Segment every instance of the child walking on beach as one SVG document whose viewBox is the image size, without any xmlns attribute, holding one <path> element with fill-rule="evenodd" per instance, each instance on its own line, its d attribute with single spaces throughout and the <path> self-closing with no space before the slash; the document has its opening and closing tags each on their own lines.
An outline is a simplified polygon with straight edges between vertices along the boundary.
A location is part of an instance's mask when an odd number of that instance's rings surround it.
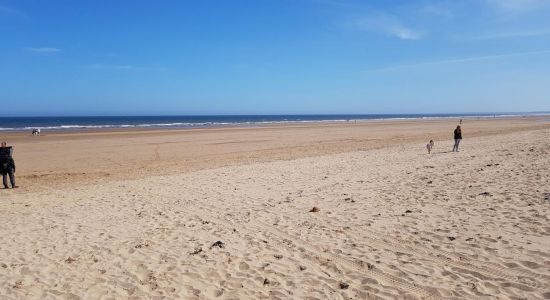
<svg viewBox="0 0 550 300">
<path fill-rule="evenodd" d="M 428 144 L 426 146 L 428 153 L 429 154 L 430 154 L 432 149 L 434 145 L 434 141 L 432 140 L 430 140 Z"/>
</svg>

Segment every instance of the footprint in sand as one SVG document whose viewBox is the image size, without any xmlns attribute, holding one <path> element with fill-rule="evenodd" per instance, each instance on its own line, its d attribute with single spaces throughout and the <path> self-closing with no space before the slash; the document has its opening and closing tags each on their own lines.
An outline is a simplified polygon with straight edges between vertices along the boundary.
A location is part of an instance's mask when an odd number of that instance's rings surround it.
<svg viewBox="0 0 550 300">
<path fill-rule="evenodd" d="M 248 264 L 244 262 L 240 262 L 239 265 L 239 270 L 244 271 L 249 269 L 249 265 Z"/>
</svg>

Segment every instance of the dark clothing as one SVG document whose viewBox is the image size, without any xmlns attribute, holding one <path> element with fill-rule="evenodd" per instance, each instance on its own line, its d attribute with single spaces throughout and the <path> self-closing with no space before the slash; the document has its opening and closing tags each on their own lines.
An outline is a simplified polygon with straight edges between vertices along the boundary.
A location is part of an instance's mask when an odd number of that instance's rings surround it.
<svg viewBox="0 0 550 300">
<path fill-rule="evenodd" d="M 0 162 L 2 162 L 10 158 L 11 158 L 12 154 L 12 147 L 0 147 Z"/>
<path fill-rule="evenodd" d="M 12 147 L 0 147 L 0 172 L 3 178 L 3 184 L 5 188 L 9 188 L 8 187 L 7 177 L 9 176 L 12 188 L 16 186 L 15 183 L 15 178 L 14 174 L 16 169 L 15 162 L 11 156 L 12 152 Z"/>
<path fill-rule="evenodd" d="M 457 129 L 454 130 L 454 140 L 455 142 L 453 148 L 453 152 L 458 152 L 459 150 L 459 145 L 462 138 L 461 130 L 457 128 Z"/>
<path fill-rule="evenodd" d="M 0 173 L 4 174 L 7 173 L 11 172 L 15 172 L 16 166 L 15 168 L 15 163 L 13 159 L 14 158 L 9 157 L 6 159 L 0 159 Z"/>
<path fill-rule="evenodd" d="M 459 139 L 463 139 L 462 138 L 461 130 L 455 129 L 454 132 L 454 138 L 455 140 Z"/>
<path fill-rule="evenodd" d="M 459 146 L 461 139 L 455 139 L 455 143 L 453 147 L 453 152 L 458 152 L 459 150 Z"/>
<path fill-rule="evenodd" d="M 8 173 L 2 173 L 2 179 L 4 187 L 4 188 L 8 188 L 9 186 L 8 187 L 7 177 L 9 176 L 10 181 L 12 188 L 15 188 L 16 186 L 15 180 L 14 169 L 12 169 L 7 172 Z"/>
<path fill-rule="evenodd" d="M 2 174 L 7 173 L 10 169 L 14 169 L 12 170 L 15 171 L 15 163 L 12 157 L 12 147 L 0 147 L 0 171 Z"/>
</svg>

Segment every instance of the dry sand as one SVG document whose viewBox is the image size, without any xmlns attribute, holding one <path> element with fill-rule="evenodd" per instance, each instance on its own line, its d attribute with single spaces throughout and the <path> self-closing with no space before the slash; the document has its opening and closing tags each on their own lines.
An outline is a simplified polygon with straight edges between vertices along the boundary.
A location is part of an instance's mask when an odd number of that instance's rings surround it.
<svg viewBox="0 0 550 300">
<path fill-rule="evenodd" d="M 436 299 L 550 299 L 550 200 L 544 198 L 550 194 L 550 122 L 543 118 L 491 120 L 466 120 L 461 153 L 449 153 L 452 144 L 449 135 L 457 121 L 414 121 L 224 129 L 142 132 L 61 133 L 37 138 L 15 135 L 8 136 L 15 144 L 21 190 L 0 190 L 0 299 Z M 424 146 L 430 138 L 436 139 L 435 154 L 427 155 Z"/>
</svg>

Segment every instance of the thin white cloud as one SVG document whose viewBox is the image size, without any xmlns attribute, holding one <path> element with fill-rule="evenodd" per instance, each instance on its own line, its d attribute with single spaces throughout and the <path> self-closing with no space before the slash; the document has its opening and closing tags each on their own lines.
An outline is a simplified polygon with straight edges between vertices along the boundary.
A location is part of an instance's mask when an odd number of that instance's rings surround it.
<svg viewBox="0 0 550 300">
<path fill-rule="evenodd" d="M 138 68 L 138 67 L 131 65 L 115 65 L 97 64 L 93 64 L 89 66 L 89 67 L 93 69 L 106 69 L 125 70 L 134 70 Z"/>
<path fill-rule="evenodd" d="M 119 64 L 121 65 L 113 64 L 92 64 L 87 66 L 88 67 L 92 69 L 99 70 L 117 70 L 138 71 L 165 71 L 166 69 L 165 67 L 157 65 L 151 66 L 143 66 L 129 65 L 125 65 Z"/>
<path fill-rule="evenodd" d="M 366 72 L 379 72 L 392 71 L 419 67 L 437 65 L 451 64 L 490 60 L 527 56 L 545 54 L 550 54 L 550 50 L 542 50 L 540 51 L 521 52 L 513 53 L 492 55 L 471 57 L 452 59 L 444 60 L 432 61 L 410 64 L 405 64 L 386 67 L 368 70 Z"/>
<path fill-rule="evenodd" d="M 550 35 L 550 29 L 544 29 L 542 30 L 522 31 L 510 32 L 506 32 L 490 34 L 482 35 L 471 38 L 471 40 L 491 40 L 496 39 L 519 38 L 534 37 L 541 36 Z"/>
<path fill-rule="evenodd" d="M 397 19 L 388 15 L 379 13 L 380 14 L 363 17 L 355 20 L 351 24 L 355 29 L 359 30 L 379 33 L 395 37 L 400 39 L 407 40 L 417 40 L 423 37 L 423 33 L 417 30 L 408 27 L 404 25 Z"/>
<path fill-rule="evenodd" d="M 514 12 L 518 13 L 531 11 L 545 7 L 550 7 L 550 1 L 546 0 L 486 0 L 488 4 L 493 6 L 501 10 L 510 12 Z"/>
<path fill-rule="evenodd" d="M 30 19 L 30 17 L 28 15 L 21 11 L 14 8 L 2 5 L 0 5 L 0 17 L 3 15 L 7 16 L 21 19 L 26 20 Z"/>
<path fill-rule="evenodd" d="M 356 7 L 356 4 L 353 3 L 345 0 L 311 0 L 311 2 L 322 5 L 326 5 L 330 6 L 341 7 L 347 8 Z"/>
<path fill-rule="evenodd" d="M 433 15 L 446 18 L 451 18 L 455 16 L 455 14 L 450 5 L 446 2 L 439 2 L 437 3 L 430 3 L 426 4 L 419 9 L 420 12 L 426 14 Z"/>
<path fill-rule="evenodd" d="M 51 47 L 25 47 L 24 50 L 33 52 L 42 53 L 52 53 L 61 52 L 62 50 L 62 49 Z"/>
</svg>

